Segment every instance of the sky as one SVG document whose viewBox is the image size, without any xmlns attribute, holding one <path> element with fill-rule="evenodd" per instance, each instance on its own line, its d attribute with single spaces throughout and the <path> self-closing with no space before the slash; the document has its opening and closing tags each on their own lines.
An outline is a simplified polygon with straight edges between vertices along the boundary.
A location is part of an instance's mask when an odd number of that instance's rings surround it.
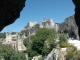
<svg viewBox="0 0 80 60">
<path fill-rule="evenodd" d="M 1 32 L 5 32 L 9 31 L 14 32 L 19 32 L 24 29 L 24 28 L 27 24 L 29 22 L 35 22 L 35 21 L 39 23 L 40 23 L 44 20 L 41 19 L 43 18 L 47 19 L 52 18 L 54 23 L 60 23 L 64 22 L 65 19 L 70 16 L 74 14 L 75 13 L 74 10 L 75 7 L 73 3 L 72 4 L 72 0 L 27 0 L 25 3 L 25 7 L 23 9 L 20 14 L 20 18 L 16 19 L 16 21 L 12 24 L 9 25 L 4 28 Z"/>
</svg>

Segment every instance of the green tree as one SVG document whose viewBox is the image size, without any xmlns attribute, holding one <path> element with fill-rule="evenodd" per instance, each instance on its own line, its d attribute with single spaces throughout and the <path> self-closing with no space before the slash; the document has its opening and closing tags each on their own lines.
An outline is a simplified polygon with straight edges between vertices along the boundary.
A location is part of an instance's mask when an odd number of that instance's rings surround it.
<svg viewBox="0 0 80 60">
<path fill-rule="evenodd" d="M 9 45 L 0 45 L 0 56 L 3 56 L 5 60 L 10 60 L 11 55 L 13 54 L 13 50 L 11 46 Z"/>
<path fill-rule="evenodd" d="M 26 52 L 27 52 L 30 59 L 34 56 L 39 55 L 43 55 L 43 57 L 46 53 L 47 54 L 55 47 L 56 43 L 55 43 L 57 36 L 57 32 L 53 29 L 43 28 L 39 28 L 41 29 L 37 30 L 36 34 L 32 36 L 31 37 L 31 42 L 28 44 Z M 48 43 L 48 45 L 46 44 Z M 49 49 L 48 47 L 49 45 Z M 47 43 L 46 42 L 47 40 Z"/>
<path fill-rule="evenodd" d="M 50 47 L 49 50 L 50 48 L 49 52 L 51 50 L 55 44 L 53 43 L 56 41 L 54 41 L 57 37 L 57 33 L 54 29 L 42 28 L 38 30 L 37 30 L 36 34 L 33 36 L 31 38 L 32 43 L 31 44 L 31 48 L 32 50 L 37 52 L 39 54 L 43 54 L 43 51 L 48 52 L 48 51 L 45 51 L 45 47 L 46 49 L 47 50 L 47 48 L 45 44 L 45 42 L 46 40 L 49 44 Z"/>
<path fill-rule="evenodd" d="M 50 53 L 50 51 L 54 48 L 56 48 L 57 43 L 56 42 L 56 38 L 54 37 L 52 36 L 54 35 L 50 36 L 49 36 L 44 43 L 44 44 L 43 48 L 42 53 L 46 55 Z M 55 39 L 54 40 L 54 38 L 55 38 Z"/>
<path fill-rule="evenodd" d="M 27 47 L 26 54 L 27 52 L 29 57 L 27 58 L 30 60 L 34 57 L 33 56 L 39 55 L 36 51 L 32 50 L 31 43 L 31 42 L 25 47 Z"/>
<path fill-rule="evenodd" d="M 6 60 L 25 60 L 26 58 L 24 53 L 23 52 L 19 52 L 19 53 L 14 51 L 12 47 L 9 45 L 2 45 L 1 43 L 0 48 L 0 57 Z"/>
</svg>

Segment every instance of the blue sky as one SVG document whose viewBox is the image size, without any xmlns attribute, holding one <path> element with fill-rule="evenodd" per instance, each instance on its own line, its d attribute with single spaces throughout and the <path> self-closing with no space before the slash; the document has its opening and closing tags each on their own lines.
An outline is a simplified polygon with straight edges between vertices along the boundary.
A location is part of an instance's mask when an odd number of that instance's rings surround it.
<svg viewBox="0 0 80 60">
<path fill-rule="evenodd" d="M 24 28 L 27 24 L 28 22 L 33 21 L 31 22 L 37 21 L 35 22 L 41 23 L 42 22 L 42 18 L 46 18 L 47 19 L 52 18 L 55 24 L 56 23 L 62 23 L 65 19 L 66 18 L 74 14 L 75 12 L 74 13 L 74 8 L 75 8 L 72 2 L 72 0 L 27 0 L 25 4 L 26 4 L 24 8 L 21 12 L 20 14 L 20 18 L 17 19 L 13 24 L 9 25 L 2 30 L 2 32 L 7 32 L 8 30 L 14 32 L 18 32 L 23 29 L 24 29 Z"/>
</svg>

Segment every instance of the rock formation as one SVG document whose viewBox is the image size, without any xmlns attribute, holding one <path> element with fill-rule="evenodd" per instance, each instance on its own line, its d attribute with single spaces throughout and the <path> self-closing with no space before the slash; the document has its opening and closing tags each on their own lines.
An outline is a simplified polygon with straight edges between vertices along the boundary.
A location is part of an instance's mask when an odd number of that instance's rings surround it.
<svg viewBox="0 0 80 60">
<path fill-rule="evenodd" d="M 20 17 L 20 13 L 22 10 L 24 6 L 25 8 L 25 1 L 27 0 L 1 0 L 0 3 L 0 31 L 6 26 L 13 23 L 13 21 L 14 23 L 16 19 Z"/>
<path fill-rule="evenodd" d="M 53 49 L 49 54 L 48 54 L 44 60 L 58 60 L 58 58 L 59 50 L 54 48 Z"/>
<path fill-rule="evenodd" d="M 75 16 L 75 21 L 78 27 L 78 31 L 79 37 L 80 39 L 80 25 L 79 27 L 80 23 L 79 20 L 80 22 L 80 0 L 72 0 L 75 6 L 75 14 L 74 18 Z"/>
<path fill-rule="evenodd" d="M 58 28 L 59 32 L 63 33 L 61 32 L 66 33 L 70 36 L 68 37 L 74 37 L 75 39 L 79 39 L 78 32 L 78 28 L 75 22 L 74 15 L 71 16 L 65 19 L 65 21 L 59 25 L 59 30 Z"/>
</svg>

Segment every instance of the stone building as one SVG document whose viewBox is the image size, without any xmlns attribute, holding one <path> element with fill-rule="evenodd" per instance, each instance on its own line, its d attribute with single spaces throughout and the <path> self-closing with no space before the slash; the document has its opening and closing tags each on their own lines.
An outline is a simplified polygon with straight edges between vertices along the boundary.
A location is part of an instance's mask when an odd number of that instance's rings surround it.
<svg viewBox="0 0 80 60">
<path fill-rule="evenodd" d="M 50 20 L 47 20 L 43 22 L 42 23 L 43 27 L 48 28 L 52 29 L 51 28 L 53 29 L 54 28 L 54 24 L 53 19 L 48 19 Z"/>
<path fill-rule="evenodd" d="M 26 50 L 26 48 L 23 43 L 23 37 L 22 39 L 18 33 L 14 34 L 11 34 L 11 32 L 6 32 L 6 37 L 3 43 L 1 44 L 10 44 L 12 46 L 15 51 L 21 51 L 19 52 L 24 51 Z"/>
</svg>

